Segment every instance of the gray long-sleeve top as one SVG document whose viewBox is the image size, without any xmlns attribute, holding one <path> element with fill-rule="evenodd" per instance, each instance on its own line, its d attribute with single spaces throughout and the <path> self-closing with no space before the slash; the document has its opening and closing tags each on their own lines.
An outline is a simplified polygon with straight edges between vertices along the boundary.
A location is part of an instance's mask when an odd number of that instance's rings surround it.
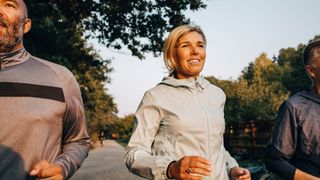
<svg viewBox="0 0 320 180">
<path fill-rule="evenodd" d="M 130 171 L 143 177 L 150 179 L 167 179 L 166 173 L 169 163 L 174 160 L 178 160 L 184 156 L 201 156 L 211 161 L 213 171 L 209 177 L 203 177 L 207 180 L 223 180 L 228 179 L 228 174 L 231 168 L 238 165 L 236 161 L 230 155 L 225 149 L 223 143 L 223 135 L 225 127 L 224 114 L 224 106 L 226 98 L 224 92 L 219 88 L 211 84 L 202 77 L 198 77 L 196 81 L 192 78 L 179 80 L 172 77 L 167 77 L 159 85 L 146 92 L 135 115 L 135 129 L 126 150 L 126 164 Z"/>
<path fill-rule="evenodd" d="M 78 84 L 71 72 L 64 67 L 32 56 L 23 49 L 17 51 L 9 54 L 1 55 L 0 88 L 0 179 L 29 179 L 28 173 L 35 164 L 44 159 L 62 166 L 64 178 L 69 178 L 78 169 L 88 153 L 89 147 L 89 138 L 86 129 L 85 117 L 83 104 Z"/>
</svg>

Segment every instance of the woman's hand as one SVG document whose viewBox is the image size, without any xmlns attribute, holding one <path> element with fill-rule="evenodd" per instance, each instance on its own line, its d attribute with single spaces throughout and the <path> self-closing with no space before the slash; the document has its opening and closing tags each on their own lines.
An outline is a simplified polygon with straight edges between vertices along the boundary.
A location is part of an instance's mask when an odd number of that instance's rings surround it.
<svg viewBox="0 0 320 180">
<path fill-rule="evenodd" d="M 202 157 L 198 156 L 185 156 L 179 160 L 170 164 L 168 168 L 168 174 L 169 178 L 181 180 L 198 180 L 202 179 L 202 176 L 209 176 L 211 172 L 211 165 L 210 161 Z"/>
<path fill-rule="evenodd" d="M 249 170 L 244 168 L 238 167 L 232 167 L 230 171 L 232 180 L 251 180 L 251 176 Z"/>
</svg>

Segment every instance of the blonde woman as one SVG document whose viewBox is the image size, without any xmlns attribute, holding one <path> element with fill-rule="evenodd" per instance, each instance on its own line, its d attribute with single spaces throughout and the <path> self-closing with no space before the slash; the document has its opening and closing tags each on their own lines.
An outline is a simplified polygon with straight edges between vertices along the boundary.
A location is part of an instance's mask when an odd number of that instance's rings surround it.
<svg viewBox="0 0 320 180">
<path fill-rule="evenodd" d="M 206 55 L 206 39 L 204 33 L 199 27 L 195 27 L 188 25 L 184 25 L 176 28 L 169 34 L 164 46 L 164 61 L 170 73 L 168 77 L 166 77 L 155 87 L 147 91 L 144 96 L 135 115 L 135 128 L 126 150 L 126 156 L 125 161 L 127 166 L 130 171 L 140 176 L 150 179 L 208 179 L 212 180 L 237 179 L 251 179 L 249 171 L 246 169 L 238 167 L 237 163 L 224 148 L 223 141 L 223 134 L 225 129 L 224 110 L 224 106 L 226 98 L 224 92 L 219 88 L 211 84 L 201 76 L 199 76 L 205 63 Z"/>
</svg>

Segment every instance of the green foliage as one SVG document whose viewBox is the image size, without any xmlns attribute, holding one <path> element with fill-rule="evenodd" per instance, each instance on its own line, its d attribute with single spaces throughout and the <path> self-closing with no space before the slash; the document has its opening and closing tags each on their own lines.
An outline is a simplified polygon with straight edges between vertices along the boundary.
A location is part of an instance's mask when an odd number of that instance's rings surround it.
<svg viewBox="0 0 320 180">
<path fill-rule="evenodd" d="M 268 59 L 266 54 L 262 53 L 258 58 L 242 71 L 242 74 L 237 81 L 225 80 L 218 80 L 212 76 L 207 78 L 211 83 L 216 85 L 224 90 L 227 97 L 227 101 L 225 107 L 225 115 L 226 121 L 230 123 L 235 122 L 265 121 L 274 120 L 277 114 L 277 110 L 283 101 L 288 98 L 288 93 L 283 85 L 281 81 L 282 72 L 279 66 Z"/>
<path fill-rule="evenodd" d="M 282 69 L 283 72 L 282 81 L 284 85 L 291 94 L 295 94 L 295 93 L 304 89 L 309 88 L 313 85 L 310 79 L 305 71 L 303 61 L 302 59 L 303 55 L 303 51 L 306 45 L 300 44 L 295 48 L 284 48 L 279 51 L 279 53 L 278 57 L 274 58 L 275 60 Z M 312 40 L 319 39 L 320 39 L 320 36 L 315 36 Z"/>
<path fill-rule="evenodd" d="M 288 98 L 288 94 L 286 90 L 281 81 L 282 73 L 281 69 L 274 63 L 269 59 L 268 59 L 266 54 L 262 53 L 253 63 L 253 75 L 251 79 L 243 79 L 244 83 L 246 86 L 240 95 L 244 101 L 244 106 L 246 109 L 250 109 L 251 112 L 243 114 L 245 119 L 249 120 L 260 121 L 267 121 L 275 119 L 278 109 L 282 102 Z M 243 75 L 247 74 L 244 70 Z"/>
<path fill-rule="evenodd" d="M 83 34 L 86 30 L 86 37 L 96 38 L 108 47 L 118 50 L 124 47 L 129 49 L 133 55 L 143 59 L 144 57 L 143 53 L 151 52 L 155 55 L 160 55 L 164 41 L 163 38 L 167 31 L 178 25 L 190 23 L 190 20 L 185 15 L 185 11 L 189 10 L 194 11 L 202 9 L 206 7 L 203 0 L 181 0 L 177 1 L 149 0 L 98 0 L 57 0 L 25 0 L 31 10 L 28 11 L 32 17 L 41 17 L 46 16 L 52 19 L 61 21 L 61 23 L 76 24 Z M 57 11 L 61 16 L 51 16 L 51 14 L 57 14 Z"/>
<path fill-rule="evenodd" d="M 97 143 L 99 139 L 99 135 L 95 132 L 91 134 L 90 139 L 92 144 L 96 143 L 96 141 Z"/>
<path fill-rule="evenodd" d="M 282 68 L 283 72 L 282 81 L 284 85 L 291 94 L 295 94 L 295 93 L 304 89 L 307 87 L 311 87 L 311 81 L 305 71 L 303 62 L 302 58 L 303 50 L 305 46 L 305 45 L 300 44 L 297 48 L 292 48 L 280 49 L 278 57 L 274 59 L 279 65 Z"/>
<path fill-rule="evenodd" d="M 278 109 L 282 102 L 286 100 L 291 95 L 301 90 L 310 88 L 312 85 L 310 79 L 305 71 L 302 59 L 303 51 L 306 45 L 300 44 L 295 48 L 284 48 L 279 51 L 278 57 L 274 57 L 273 60 L 269 59 L 265 53 L 263 53 L 247 66 L 242 72 L 241 76 L 236 80 L 219 80 L 211 76 L 206 78 L 212 83 L 223 89 L 226 94 L 227 100 L 225 107 L 225 116 L 227 123 L 236 123 L 243 122 L 247 123 L 251 121 L 273 121 L 276 117 Z M 319 39 L 320 37 L 316 35 L 314 39 Z"/>
<path fill-rule="evenodd" d="M 134 116 L 135 115 L 131 114 L 124 117 L 125 118 L 114 119 L 111 124 L 108 125 L 105 130 L 110 137 L 111 132 L 116 134 L 116 140 L 121 143 L 126 144 L 127 144 L 132 134 L 133 128 Z"/>
<path fill-rule="evenodd" d="M 167 31 L 178 25 L 185 24 L 191 22 L 186 17 L 184 12 L 187 10 L 195 11 L 206 7 L 202 0 L 178 0 L 180 1 L 148 0 L 100 0 L 95 3 L 90 16 L 84 20 L 84 28 L 92 33 L 88 33 L 88 37 L 98 38 L 100 42 L 111 48 L 118 49 L 125 47 L 129 49 L 133 55 L 143 59 L 144 57 L 143 53 L 148 52 L 152 52 L 155 56 L 160 55 L 164 43 L 163 38 Z"/>
</svg>

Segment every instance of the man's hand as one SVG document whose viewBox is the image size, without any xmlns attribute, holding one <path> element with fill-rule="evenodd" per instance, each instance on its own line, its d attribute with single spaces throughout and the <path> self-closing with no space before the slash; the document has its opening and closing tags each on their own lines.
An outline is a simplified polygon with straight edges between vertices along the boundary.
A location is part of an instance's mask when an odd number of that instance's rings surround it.
<svg viewBox="0 0 320 180">
<path fill-rule="evenodd" d="M 32 169 L 29 174 L 31 175 L 29 176 L 33 176 L 39 179 L 57 180 L 63 180 L 62 169 L 63 168 L 59 165 L 49 163 L 47 160 L 42 160 L 36 164 Z"/>
<path fill-rule="evenodd" d="M 175 162 L 171 163 L 168 168 L 168 176 L 173 179 L 184 180 L 201 180 L 203 176 L 209 176 L 211 172 L 211 162 L 206 159 L 202 157 L 196 156 L 186 156 Z"/>
<path fill-rule="evenodd" d="M 238 167 L 234 167 L 232 168 L 231 169 L 231 176 L 232 180 L 251 180 L 251 176 L 249 170 L 244 168 Z"/>
</svg>

